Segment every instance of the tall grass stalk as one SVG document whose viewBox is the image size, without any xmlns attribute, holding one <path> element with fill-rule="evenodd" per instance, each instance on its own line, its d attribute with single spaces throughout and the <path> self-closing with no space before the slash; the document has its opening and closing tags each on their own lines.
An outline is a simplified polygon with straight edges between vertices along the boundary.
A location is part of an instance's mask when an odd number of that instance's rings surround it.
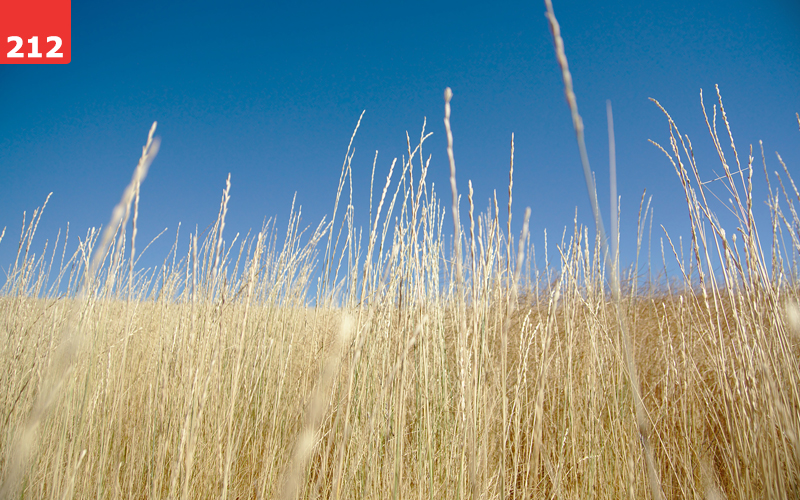
<svg viewBox="0 0 800 500">
<path fill-rule="evenodd" d="M 611 237 L 612 242 L 610 254 L 598 201 L 596 188 L 590 167 L 585 143 L 583 121 L 578 111 L 577 101 L 572 84 L 572 77 L 570 73 L 558 22 L 555 16 L 551 0 L 545 0 L 547 15 L 555 45 L 557 59 L 562 72 L 566 96 L 571 113 L 579 149 L 584 175 L 594 217 L 597 235 L 605 261 L 610 266 L 609 281 L 614 301 L 621 332 L 620 340 L 624 351 L 627 371 L 634 402 L 635 414 L 647 472 L 652 498 L 658 500 L 663 498 L 659 475 L 656 469 L 650 442 L 650 432 L 651 422 L 644 405 L 627 316 L 623 313 L 618 262 L 617 243 L 619 239 L 616 205 L 617 201 L 615 148 L 613 137 L 613 123 L 610 102 L 607 107 L 608 113 L 612 215 L 611 226 L 613 230 Z"/>
</svg>

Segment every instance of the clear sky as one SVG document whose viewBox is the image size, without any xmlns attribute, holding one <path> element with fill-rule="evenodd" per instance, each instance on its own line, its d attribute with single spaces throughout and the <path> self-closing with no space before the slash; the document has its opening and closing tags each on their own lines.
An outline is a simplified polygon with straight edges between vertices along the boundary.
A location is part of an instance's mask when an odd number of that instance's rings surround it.
<svg viewBox="0 0 800 500">
<path fill-rule="evenodd" d="M 151 123 L 157 119 L 162 148 L 142 189 L 139 223 L 140 245 L 168 226 L 171 235 L 150 250 L 145 262 L 152 265 L 164 259 L 179 221 L 184 235 L 197 224 L 201 231 L 215 218 L 227 174 L 232 178 L 227 235 L 259 228 L 265 215 L 286 221 L 295 191 L 308 225 L 332 212 L 338 176 L 350 136 L 362 110 L 367 110 L 355 142 L 354 179 L 356 213 L 366 220 L 372 159 L 378 149 L 376 179 L 383 180 L 393 159 L 406 153 L 405 133 L 418 138 L 424 117 L 432 134 L 424 154 L 432 154 L 430 179 L 449 206 L 448 170 L 443 119 L 443 90 L 449 85 L 454 91 L 452 119 L 459 190 L 465 195 L 468 178 L 475 184 L 478 208 L 484 209 L 496 188 L 501 206 L 506 204 L 510 137 L 515 132 L 515 231 L 519 230 L 525 205 L 531 207 L 533 241 L 539 244 L 544 227 L 554 240 L 572 222 L 577 205 L 581 222 L 593 226 L 571 122 L 542 2 L 286 2 L 104 2 L 75 0 L 72 6 L 72 62 L 67 65 L 0 65 L 0 227 L 9 226 L 0 248 L 0 269 L 6 270 L 14 257 L 23 211 L 30 213 L 53 191 L 34 245 L 37 251 L 69 221 L 73 237 L 106 223 L 132 173 Z M 632 259 L 638 202 L 644 189 L 654 196 L 654 245 L 662 224 L 675 235 L 686 235 L 687 217 L 679 182 L 665 156 L 646 140 L 668 143 L 668 122 L 648 97 L 658 98 L 693 141 L 702 172 L 709 179 L 720 170 L 700 111 L 699 90 L 704 89 L 707 107 L 715 102 L 714 85 L 719 84 L 740 154 L 763 138 L 770 171 L 779 168 L 773 152 L 778 150 L 800 181 L 800 133 L 794 113 L 800 111 L 800 4 L 797 0 L 729 1 L 681 0 L 554 0 L 584 121 L 592 167 L 597 173 L 601 204 L 608 221 L 608 155 L 605 101 L 610 98 L 614 107 L 619 184 L 622 199 L 623 261 Z M 765 214 L 763 189 L 755 196 Z M 763 186 L 761 169 L 754 178 Z"/>
</svg>

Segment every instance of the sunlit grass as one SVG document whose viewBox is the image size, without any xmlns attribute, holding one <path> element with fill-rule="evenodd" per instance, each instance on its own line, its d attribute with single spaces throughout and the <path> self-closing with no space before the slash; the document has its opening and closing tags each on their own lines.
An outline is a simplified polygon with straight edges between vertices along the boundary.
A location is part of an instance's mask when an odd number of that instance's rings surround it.
<svg viewBox="0 0 800 500">
<path fill-rule="evenodd" d="M 691 224 L 691 258 L 678 259 L 678 282 L 639 282 L 636 268 L 618 274 L 601 238 L 577 223 L 556 246 L 560 260 L 544 270 L 533 267 L 527 212 L 521 235 L 511 235 L 513 143 L 507 212 L 497 199 L 485 212 L 475 212 L 471 191 L 455 213 L 425 181 L 429 163 L 419 152 L 426 135 L 371 193 L 370 223 L 362 237 L 346 187 L 351 176 L 349 148 L 342 169 L 332 219 L 307 227 L 294 207 L 286 228 L 272 221 L 238 241 L 225 241 L 230 179 L 222 194 L 218 218 L 206 233 L 179 238 L 160 268 L 142 271 L 134 266 L 139 187 L 158 148 L 152 130 L 133 178 L 104 233 L 89 230 L 70 255 L 67 236 L 37 256 L 30 248 L 42 210 L 23 224 L 18 255 L 0 295 L 0 462 L 3 498 L 652 498 L 796 498 L 800 493 L 800 321 L 796 267 L 800 222 L 792 200 L 800 198 L 786 167 L 770 188 L 771 226 L 762 242 L 752 211 L 752 181 L 760 163 L 736 153 L 721 98 L 717 98 L 726 133 L 716 134 L 716 105 L 708 127 L 726 175 L 715 185 L 728 188 L 738 226 L 725 231 L 714 214 L 690 145 L 667 114 L 671 134 L 663 150 L 684 187 Z M 648 204 L 639 211 L 640 234 L 647 228 Z M 672 258 L 671 240 L 664 238 L 664 261 Z M 448 147 L 455 196 L 455 158 Z"/>
</svg>

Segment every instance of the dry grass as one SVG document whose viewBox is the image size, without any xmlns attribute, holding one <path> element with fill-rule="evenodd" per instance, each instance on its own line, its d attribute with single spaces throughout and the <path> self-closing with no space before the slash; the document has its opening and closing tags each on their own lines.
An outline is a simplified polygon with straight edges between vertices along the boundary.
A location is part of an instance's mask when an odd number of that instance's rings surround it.
<svg viewBox="0 0 800 500">
<path fill-rule="evenodd" d="M 216 224 L 181 247 L 177 242 L 160 269 L 139 271 L 134 267 L 138 188 L 154 152 L 149 141 L 136 173 L 105 234 L 90 230 L 72 256 L 66 254 L 67 238 L 37 256 L 29 251 L 41 210 L 22 228 L 19 256 L 0 295 L 0 394 L 2 495 L 8 498 L 636 498 L 797 498 L 800 493 L 800 322 L 796 260 L 800 250 L 800 222 L 792 201 L 800 197 L 787 171 L 770 189 L 772 255 L 767 261 L 752 212 L 753 156 L 740 165 L 720 97 L 719 108 L 728 135 L 716 133 L 716 105 L 708 127 L 726 175 L 715 184 L 703 184 L 688 141 L 670 118 L 670 146 L 663 148 L 684 187 L 691 221 L 691 257 L 680 261 L 681 280 L 658 287 L 620 278 L 601 238 L 578 225 L 557 245 L 561 261 L 543 270 L 532 269 L 527 223 L 519 239 L 510 234 L 513 146 L 507 216 L 497 205 L 476 214 L 470 192 L 468 222 L 451 212 L 426 183 L 427 162 L 419 145 L 390 169 L 364 240 L 354 224 L 352 201 L 340 208 L 351 174 L 349 149 L 343 165 L 333 219 L 305 229 L 294 209 L 285 232 L 269 221 L 257 234 L 229 243 L 223 238 L 230 181 L 224 191 Z M 738 227 L 726 233 L 706 200 L 712 186 L 728 188 Z M 448 245 L 446 217 L 453 217 L 458 237 Z M 455 161 L 448 122 L 450 173 L 455 181 Z M 729 138 L 736 165 L 730 166 L 722 141 Z M 644 233 L 649 210 L 640 210 L 640 230 Z"/>
</svg>

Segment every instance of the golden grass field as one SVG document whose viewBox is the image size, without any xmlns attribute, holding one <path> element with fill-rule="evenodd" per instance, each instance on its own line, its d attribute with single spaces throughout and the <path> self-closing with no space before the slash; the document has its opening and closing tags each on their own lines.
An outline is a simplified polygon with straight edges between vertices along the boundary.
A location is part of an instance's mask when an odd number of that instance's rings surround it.
<svg viewBox="0 0 800 500">
<path fill-rule="evenodd" d="M 716 123 L 728 123 L 719 97 L 708 127 L 726 175 L 720 182 L 731 190 L 738 227 L 723 229 L 713 214 L 689 145 L 669 116 L 670 138 L 664 149 L 685 190 L 691 231 L 690 252 L 681 258 L 666 238 L 661 262 L 679 262 L 680 275 L 657 286 L 636 277 L 640 263 L 621 273 L 602 238 L 577 223 L 556 244 L 560 260 L 536 268 L 526 212 L 522 234 L 512 235 L 513 144 L 508 201 L 477 214 L 470 192 L 460 214 L 425 183 L 428 166 L 417 147 L 374 186 L 368 229 L 355 228 L 346 187 L 351 174 L 349 152 L 342 169 L 332 219 L 307 228 L 295 209 L 286 228 L 273 221 L 237 242 L 224 239 L 230 182 L 222 195 L 218 219 L 202 234 L 192 234 L 189 246 L 176 244 L 159 269 L 136 269 L 139 186 L 159 146 L 151 133 L 131 183 L 105 229 L 81 236 L 77 251 L 66 254 L 67 237 L 36 254 L 30 247 L 42 210 L 23 224 L 18 256 L 0 296 L 0 443 L 1 497 L 36 499 L 95 498 L 392 498 L 396 499 L 495 498 L 800 498 L 800 314 L 796 270 L 800 221 L 792 200 L 800 198 L 787 169 L 770 186 L 771 227 L 758 229 L 752 211 L 752 183 L 763 161 L 736 151 L 727 127 L 718 135 Z M 639 230 L 638 248 L 648 229 L 648 204 L 642 200 Z M 558 50 L 560 39 L 554 16 L 550 19 Z M 449 136 L 449 94 L 445 120 Z"/>
</svg>

